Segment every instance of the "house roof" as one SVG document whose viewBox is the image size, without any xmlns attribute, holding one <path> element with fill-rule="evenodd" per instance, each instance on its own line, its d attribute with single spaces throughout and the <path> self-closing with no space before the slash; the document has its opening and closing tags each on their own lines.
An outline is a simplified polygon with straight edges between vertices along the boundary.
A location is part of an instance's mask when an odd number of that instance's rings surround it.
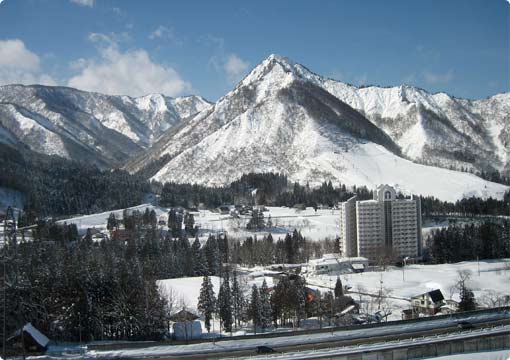
<svg viewBox="0 0 510 360">
<path fill-rule="evenodd" d="M 444 297 L 440 289 L 436 289 L 431 291 L 414 296 L 413 298 L 419 297 L 425 295 L 429 295 L 429 296 L 434 303 L 438 303 L 444 300 Z"/>
<path fill-rule="evenodd" d="M 428 293 L 434 303 L 436 303 L 440 302 L 444 300 L 444 297 L 441 291 L 442 290 L 437 289 L 432 291 L 431 291 Z"/>
<path fill-rule="evenodd" d="M 198 319 L 199 317 L 195 314 L 191 312 L 184 309 L 181 310 L 171 315 L 170 318 L 171 321 L 179 322 L 184 321 L 192 321 Z"/>
<path fill-rule="evenodd" d="M 28 323 L 23 327 L 23 331 L 29 334 L 40 346 L 45 347 L 46 347 L 50 340 L 43 334 L 30 323 Z M 20 335 L 20 330 L 17 330 L 8 340 L 12 339 Z"/>
</svg>

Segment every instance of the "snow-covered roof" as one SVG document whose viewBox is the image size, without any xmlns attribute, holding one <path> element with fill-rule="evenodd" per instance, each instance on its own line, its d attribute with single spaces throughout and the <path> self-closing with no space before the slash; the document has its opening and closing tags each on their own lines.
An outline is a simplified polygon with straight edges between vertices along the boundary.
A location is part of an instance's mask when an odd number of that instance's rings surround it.
<svg viewBox="0 0 510 360">
<path fill-rule="evenodd" d="M 29 334 L 40 346 L 45 347 L 47 346 L 50 340 L 43 334 L 30 323 L 28 323 L 23 327 L 23 331 Z M 20 335 L 20 330 L 17 330 L 14 334 L 14 335 L 10 337 L 11 339 Z"/>
</svg>

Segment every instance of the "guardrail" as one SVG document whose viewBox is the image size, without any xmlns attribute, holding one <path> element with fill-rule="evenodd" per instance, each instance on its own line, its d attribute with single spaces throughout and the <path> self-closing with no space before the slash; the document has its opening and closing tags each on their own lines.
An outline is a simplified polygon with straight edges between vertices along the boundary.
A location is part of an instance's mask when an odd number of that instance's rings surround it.
<svg viewBox="0 0 510 360">
<path fill-rule="evenodd" d="M 377 323 L 358 325 L 327 327 L 319 329 L 275 331 L 253 335 L 230 336 L 226 335 L 221 337 L 201 339 L 183 340 L 147 341 L 122 341 L 105 344 L 92 344 L 88 345 L 88 350 L 100 350 L 131 349 L 167 345 L 181 345 L 201 343 L 218 342 L 232 340 L 238 340 L 262 338 L 271 338 L 283 336 L 292 336 L 313 334 L 364 329 L 368 329 L 378 327 L 397 326 L 403 324 L 410 324 L 422 322 L 431 322 L 442 319 L 463 320 L 475 315 L 497 313 L 507 313 L 510 320 L 510 306 L 506 306 L 490 309 L 485 309 L 446 315 L 439 315 L 432 317 L 428 317 L 409 320 L 400 320 Z"/>
</svg>

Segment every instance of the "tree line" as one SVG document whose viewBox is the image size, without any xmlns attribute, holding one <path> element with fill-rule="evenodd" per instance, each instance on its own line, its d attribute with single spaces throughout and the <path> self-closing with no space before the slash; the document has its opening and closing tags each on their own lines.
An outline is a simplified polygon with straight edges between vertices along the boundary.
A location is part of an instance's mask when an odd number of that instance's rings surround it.
<svg viewBox="0 0 510 360">
<path fill-rule="evenodd" d="M 429 257 L 430 261 L 437 263 L 448 263 L 472 260 L 479 258 L 484 259 L 498 259 L 510 257 L 510 223 L 506 220 L 499 222 L 486 220 L 478 223 L 474 223 L 463 225 L 454 225 L 436 230 L 433 230 L 427 241 L 428 241 Z"/>
<path fill-rule="evenodd" d="M 332 207 L 338 203 L 346 200 L 356 194 L 359 200 L 371 199 L 373 195 L 372 191 L 363 186 L 349 189 L 343 184 L 334 185 L 331 181 L 324 182 L 318 187 L 312 187 L 308 184 L 291 183 L 285 175 L 273 173 L 250 173 L 243 176 L 229 185 L 222 187 L 210 187 L 194 184 L 188 184 L 166 183 L 162 185 L 155 182 L 151 183 L 154 190 L 160 194 L 160 206 L 173 207 L 196 208 L 200 206 L 211 208 L 226 204 L 250 205 L 259 204 L 291 207 L 299 204 L 303 206 L 314 207 L 321 205 Z"/>
<path fill-rule="evenodd" d="M 244 324 L 251 324 L 254 332 L 261 331 L 282 326 L 300 326 L 301 321 L 310 317 L 316 317 L 320 327 L 325 316 L 331 325 L 338 312 L 351 305 L 358 306 L 351 297 L 344 295 L 342 281 L 338 277 L 333 291 L 328 291 L 324 295 L 320 292 L 308 288 L 304 278 L 296 274 L 283 274 L 270 289 L 265 279 L 259 287 L 255 283 L 248 289 L 240 281 L 236 270 L 231 271 L 227 266 L 222 272 L 220 278 L 220 287 L 217 296 L 214 290 L 210 276 L 204 276 L 198 300 L 198 310 L 204 315 L 206 331 L 210 332 L 214 314 L 220 319 L 221 331 L 230 332 Z M 349 322 L 347 318 L 342 320 Z"/>
<path fill-rule="evenodd" d="M 102 170 L 92 165 L 73 161 L 56 156 L 49 156 L 35 153 L 28 150 L 21 152 L 0 143 L 0 187 L 4 187 L 19 191 L 24 195 L 24 210 L 28 223 L 33 224 L 38 219 L 50 216 L 56 216 L 76 214 L 87 214 L 134 206 L 142 203 L 145 195 L 150 192 L 150 185 L 139 176 L 130 174 L 121 170 Z"/>
</svg>

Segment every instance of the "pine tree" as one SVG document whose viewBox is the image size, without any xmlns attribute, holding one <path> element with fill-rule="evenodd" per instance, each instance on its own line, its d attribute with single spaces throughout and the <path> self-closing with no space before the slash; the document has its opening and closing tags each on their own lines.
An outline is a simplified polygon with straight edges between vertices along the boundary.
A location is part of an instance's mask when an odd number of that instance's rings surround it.
<svg viewBox="0 0 510 360">
<path fill-rule="evenodd" d="M 107 229 L 111 231 L 116 229 L 118 227 L 118 223 L 115 215 L 112 211 L 112 213 L 110 213 L 107 222 Z"/>
<path fill-rule="evenodd" d="M 232 295 L 229 282 L 229 277 L 227 272 L 223 279 L 218 296 L 218 310 L 220 319 L 224 330 L 228 332 L 232 332 Z"/>
<path fill-rule="evenodd" d="M 244 295 L 239 283 L 237 272 L 234 269 L 232 280 L 232 292 L 233 312 L 234 320 L 237 324 L 239 327 L 242 320 L 243 322 L 245 318 L 245 300 Z"/>
<path fill-rule="evenodd" d="M 265 329 L 271 325 L 272 319 L 272 309 L 270 301 L 269 290 L 265 279 L 264 279 L 259 293 L 261 306 L 261 312 L 260 310 L 261 318 L 261 325 L 262 329 Z"/>
<path fill-rule="evenodd" d="M 476 305 L 474 293 L 468 288 L 467 287 L 463 287 L 460 293 L 460 301 L 458 305 L 458 310 L 459 312 L 472 311 L 476 309 Z"/>
<path fill-rule="evenodd" d="M 212 282 L 208 276 L 204 276 L 200 292 L 198 304 L 198 310 L 201 311 L 205 318 L 205 326 L 208 332 L 210 332 L 211 322 L 212 316 L 215 310 L 216 302 L 215 294 L 213 288 Z"/>
<path fill-rule="evenodd" d="M 194 219 L 194 215 L 191 213 L 186 213 L 184 217 L 184 224 L 186 233 L 190 236 L 194 236 L 195 234 L 195 230 L 194 226 L 195 222 Z"/>
<path fill-rule="evenodd" d="M 261 325 L 261 319 L 262 317 L 261 312 L 262 308 L 261 301 L 258 288 L 254 283 L 252 287 L 251 299 L 249 309 L 249 316 L 252 321 L 254 329 L 254 333 L 256 333 L 256 328 Z"/>
<path fill-rule="evenodd" d="M 334 291 L 335 297 L 335 298 L 339 298 L 339 297 L 344 295 L 343 286 L 340 277 L 337 277 L 337 278 Z"/>
<path fill-rule="evenodd" d="M 193 260 L 193 274 L 196 276 L 203 276 L 208 274 L 207 262 L 204 251 L 201 249 L 201 245 L 199 240 L 197 236 L 194 241 L 191 247 L 191 252 Z"/>
</svg>

